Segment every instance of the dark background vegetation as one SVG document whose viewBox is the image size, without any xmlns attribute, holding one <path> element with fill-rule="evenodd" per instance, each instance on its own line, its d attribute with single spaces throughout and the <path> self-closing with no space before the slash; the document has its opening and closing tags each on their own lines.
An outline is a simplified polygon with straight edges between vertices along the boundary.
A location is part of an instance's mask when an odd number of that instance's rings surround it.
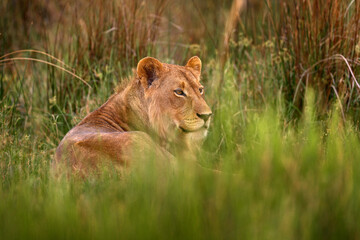
<svg viewBox="0 0 360 240">
<path fill-rule="evenodd" d="M 179 1 L 161 0 L 137 1 L 103 1 L 99 0 L 85 1 L 41 1 L 13 0 L 1 2 L 1 11 L 5 13 L 1 22 L 1 55 L 20 49 L 33 49 L 46 52 L 66 62 L 81 77 L 94 87 L 91 93 L 96 93 L 96 86 L 103 83 L 99 78 L 110 71 L 114 76 L 114 82 L 105 82 L 112 88 L 135 67 L 139 59 L 145 56 L 154 56 L 163 60 L 183 64 L 191 55 L 200 55 L 205 64 L 211 64 L 205 71 L 211 71 L 219 64 L 221 68 L 225 63 L 237 70 L 237 82 L 244 99 L 255 106 L 271 102 L 274 95 L 281 94 L 284 98 L 287 109 L 287 116 L 289 120 L 299 117 L 302 111 L 304 94 L 307 86 L 314 88 L 316 92 L 319 114 L 326 114 L 333 102 L 341 101 L 344 114 L 351 113 L 358 123 L 358 94 L 360 86 L 356 80 L 358 69 L 360 49 L 358 32 L 359 28 L 359 4 L 355 1 L 332 1 L 328 0 L 306 1 L 278 1 L 260 0 L 246 1 L 246 7 L 231 28 L 224 29 L 231 16 L 232 1 L 195 1 L 191 0 Z M 60 109 L 68 109 L 67 105 L 72 104 L 75 111 L 85 103 L 77 104 L 79 97 L 86 98 L 88 91 L 81 83 L 70 76 L 58 77 L 63 73 L 49 67 L 47 74 L 51 75 L 37 79 L 47 92 L 46 98 L 56 97 Z M 10 89 L 11 81 L 5 81 L 2 76 L 0 93 L 2 100 Z M 34 63 L 28 62 L 22 70 L 24 77 L 28 78 Z M 2 66 L 3 71 L 15 71 L 12 62 Z M 71 101 L 64 101 L 71 92 L 75 91 L 77 97 Z M 59 111 L 48 103 L 46 110 Z M 29 57 L 36 54 L 22 53 Z"/>
</svg>

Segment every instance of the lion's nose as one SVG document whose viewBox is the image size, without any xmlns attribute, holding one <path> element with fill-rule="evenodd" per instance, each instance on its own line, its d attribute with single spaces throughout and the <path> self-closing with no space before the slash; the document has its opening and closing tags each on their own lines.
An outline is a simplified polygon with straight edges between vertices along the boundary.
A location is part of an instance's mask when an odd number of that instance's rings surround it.
<svg viewBox="0 0 360 240">
<path fill-rule="evenodd" d="M 201 114 L 197 113 L 197 116 L 202 119 L 206 122 L 212 114 L 212 113 Z"/>
</svg>

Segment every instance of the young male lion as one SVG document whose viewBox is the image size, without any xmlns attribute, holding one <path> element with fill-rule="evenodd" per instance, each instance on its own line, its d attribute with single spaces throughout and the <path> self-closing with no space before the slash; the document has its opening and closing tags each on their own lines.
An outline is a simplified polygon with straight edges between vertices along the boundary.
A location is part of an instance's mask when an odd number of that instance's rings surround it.
<svg viewBox="0 0 360 240">
<path fill-rule="evenodd" d="M 195 144 L 203 139 L 206 135 L 212 113 L 204 98 L 204 87 L 200 84 L 201 60 L 195 56 L 190 59 L 185 66 L 181 66 L 163 63 L 152 57 L 147 57 L 139 61 L 137 68 L 136 75 L 124 90 L 111 96 L 106 103 L 88 115 L 63 138 L 56 151 L 55 162 L 69 163 L 74 169 L 79 170 L 91 166 L 95 166 L 106 159 L 121 166 L 130 166 L 134 161 L 134 154 L 144 154 L 151 149 L 160 159 L 174 159 L 166 147 L 170 143 L 175 144 L 188 151 Z"/>
</svg>

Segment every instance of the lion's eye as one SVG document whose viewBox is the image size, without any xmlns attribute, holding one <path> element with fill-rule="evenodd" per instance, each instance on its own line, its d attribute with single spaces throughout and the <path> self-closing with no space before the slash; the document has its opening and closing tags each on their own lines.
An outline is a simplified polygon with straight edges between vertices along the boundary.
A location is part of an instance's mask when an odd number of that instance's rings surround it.
<svg viewBox="0 0 360 240">
<path fill-rule="evenodd" d="M 175 91 L 174 89 L 174 93 L 177 95 L 181 96 L 185 96 L 187 95 L 183 92 L 184 91 L 180 89 L 176 89 Z"/>
<path fill-rule="evenodd" d="M 204 88 L 199 88 L 200 95 L 201 94 L 205 93 L 204 92 Z"/>
</svg>

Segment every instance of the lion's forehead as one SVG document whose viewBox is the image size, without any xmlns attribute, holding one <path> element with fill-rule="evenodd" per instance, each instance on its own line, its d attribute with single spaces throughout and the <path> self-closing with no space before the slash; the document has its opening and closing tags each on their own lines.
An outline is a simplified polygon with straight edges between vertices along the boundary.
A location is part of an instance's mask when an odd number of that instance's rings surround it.
<svg viewBox="0 0 360 240">
<path fill-rule="evenodd" d="M 198 89 L 201 85 L 199 81 L 192 72 L 185 67 L 175 65 L 167 64 L 166 69 L 167 67 L 167 76 L 166 74 L 167 81 L 171 80 L 170 81 L 169 83 L 174 84 L 181 84 L 182 82 L 187 86 L 194 89 Z"/>
<path fill-rule="evenodd" d="M 200 86 L 199 82 L 191 71 L 187 70 L 188 71 L 184 71 L 180 70 L 180 72 L 186 82 L 193 88 L 194 88 L 194 89 L 199 87 Z"/>
</svg>

